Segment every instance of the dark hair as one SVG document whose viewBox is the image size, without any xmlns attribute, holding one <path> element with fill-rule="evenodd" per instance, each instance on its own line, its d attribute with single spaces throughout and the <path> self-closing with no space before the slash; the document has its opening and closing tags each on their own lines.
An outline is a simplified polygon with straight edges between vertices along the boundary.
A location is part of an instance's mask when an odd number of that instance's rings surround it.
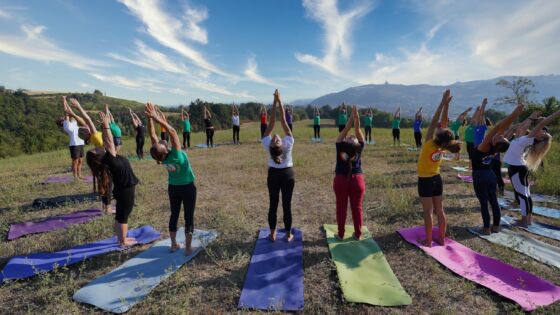
<svg viewBox="0 0 560 315">
<path fill-rule="evenodd" d="M 271 159 L 277 164 L 281 164 L 283 159 L 282 154 L 283 156 L 283 150 L 282 146 L 270 146 L 269 153 L 270 151 Z"/>
<path fill-rule="evenodd" d="M 107 168 L 98 158 L 97 154 L 92 150 L 86 152 L 86 162 L 90 169 L 91 170 L 94 182 L 94 188 L 97 188 L 97 192 L 102 196 L 106 197 L 109 193 L 109 184 L 110 178 L 109 173 Z"/>
<path fill-rule="evenodd" d="M 358 158 L 361 153 L 362 149 L 361 145 L 357 142 L 353 143 L 343 142 L 342 146 L 341 155 L 340 159 L 347 162 L 348 168 L 348 172 L 347 177 L 350 177 L 352 172 L 352 162 L 353 162 Z"/>
<path fill-rule="evenodd" d="M 509 141 L 505 140 L 506 141 L 500 141 L 493 146 L 493 151 L 496 152 L 502 153 L 507 151 L 510 145 Z"/>
<path fill-rule="evenodd" d="M 457 153 L 461 151 L 461 142 L 459 142 L 454 140 L 448 144 L 445 148 L 447 150 L 452 153 Z"/>
<path fill-rule="evenodd" d="M 157 163 L 157 164 L 161 164 L 162 161 L 165 160 L 166 156 L 166 154 L 160 151 L 156 146 L 152 146 L 150 149 L 150 153 L 152 157 Z"/>
<path fill-rule="evenodd" d="M 58 117 L 55 121 L 56 124 L 60 127 L 64 126 L 63 125 L 63 121 L 64 123 L 65 118 L 61 116 L 62 117 Z"/>
<path fill-rule="evenodd" d="M 450 129 L 446 128 L 445 129 L 441 129 L 435 132 L 434 142 L 437 146 L 441 147 L 445 147 L 449 145 L 454 139 L 454 135 L 452 131 Z"/>
</svg>

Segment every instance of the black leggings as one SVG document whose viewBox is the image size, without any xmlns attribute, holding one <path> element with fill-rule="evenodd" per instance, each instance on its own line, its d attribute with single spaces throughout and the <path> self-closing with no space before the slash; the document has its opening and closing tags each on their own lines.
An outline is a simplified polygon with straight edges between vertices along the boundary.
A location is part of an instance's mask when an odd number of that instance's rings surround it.
<svg viewBox="0 0 560 315">
<path fill-rule="evenodd" d="M 279 197 L 281 191 L 282 193 L 283 220 L 286 231 L 291 231 L 292 223 L 291 203 L 293 190 L 295 183 L 293 167 L 280 169 L 269 167 L 268 173 L 267 184 L 269 192 L 269 205 L 268 220 L 270 229 L 276 229 L 277 219 L 277 210 L 279 202 Z"/>
<path fill-rule="evenodd" d="M 345 128 L 345 125 L 338 125 L 339 133 Z"/>
<path fill-rule="evenodd" d="M 115 220 L 120 224 L 128 224 L 128 218 L 134 206 L 135 196 L 135 185 L 132 186 L 127 188 L 123 188 L 113 192 L 114 197 L 116 200 L 116 213 Z"/>
<path fill-rule="evenodd" d="M 194 229 L 194 211 L 195 209 L 197 192 L 194 183 L 184 185 L 168 185 L 168 190 L 171 212 L 169 223 L 169 232 L 176 232 L 178 227 L 178 221 L 182 203 L 184 208 L 185 232 L 188 233 L 192 233 Z"/>
<path fill-rule="evenodd" d="M 365 140 L 371 142 L 371 130 L 372 130 L 371 126 L 365 126 Z M 369 135 L 369 139 L 368 137 Z"/>
<path fill-rule="evenodd" d="M 213 143 L 214 129 L 212 128 L 207 128 L 206 131 L 206 141 L 207 147 L 213 147 Z"/>
<path fill-rule="evenodd" d="M 190 148 L 190 132 L 183 132 L 183 148 Z"/>
<path fill-rule="evenodd" d="M 293 124 L 291 123 L 289 123 L 287 124 L 291 132 L 292 130 L 293 132 Z"/>
<path fill-rule="evenodd" d="M 490 169 L 483 169 L 479 170 L 473 170 L 472 177 L 473 175 L 473 185 L 475 192 L 480 204 L 481 216 L 482 214 L 484 228 L 490 228 L 490 216 L 488 206 L 489 202 L 492 210 L 493 224 L 496 227 L 500 225 L 501 211 L 498 202 L 496 191 L 497 184 L 494 172 Z"/>
<path fill-rule="evenodd" d="M 264 134 L 267 128 L 267 124 L 262 124 L 262 122 L 260 126 L 261 136 L 261 140 L 264 136 Z"/>
<path fill-rule="evenodd" d="M 493 159 L 491 162 L 491 166 L 493 171 L 496 176 L 498 189 L 501 191 L 504 191 L 505 185 L 505 184 L 503 180 L 501 172 L 501 168 L 502 164 L 500 160 Z"/>
<path fill-rule="evenodd" d="M 320 125 L 315 125 L 313 126 L 314 132 L 314 138 L 319 139 L 320 137 Z"/>
<path fill-rule="evenodd" d="M 510 178 L 514 191 L 515 198 L 521 209 L 522 216 L 526 216 L 532 214 L 533 210 L 533 203 L 530 192 L 529 176 L 529 172 L 527 166 L 516 166 L 510 165 L 508 168 L 508 174 Z"/>
<path fill-rule="evenodd" d="M 233 125 L 233 143 L 239 143 L 239 136 L 240 130 L 240 126 Z"/>
<path fill-rule="evenodd" d="M 137 135 L 135 139 L 136 141 L 136 152 L 138 159 L 143 159 L 144 155 L 143 154 L 144 141 L 145 141 L 143 136 L 139 136 Z"/>
<path fill-rule="evenodd" d="M 419 149 L 422 145 L 422 135 L 421 131 L 416 131 L 418 132 L 414 132 L 414 136 L 417 149 L 418 147 Z"/>
</svg>

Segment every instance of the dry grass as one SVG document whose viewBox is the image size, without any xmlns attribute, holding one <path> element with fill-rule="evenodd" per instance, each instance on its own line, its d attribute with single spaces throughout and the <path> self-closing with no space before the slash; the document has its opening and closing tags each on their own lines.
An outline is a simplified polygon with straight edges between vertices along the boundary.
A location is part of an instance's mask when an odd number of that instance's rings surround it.
<svg viewBox="0 0 560 315">
<path fill-rule="evenodd" d="M 373 234 L 402 285 L 413 298 L 413 304 L 407 307 L 387 308 L 344 303 L 336 274 L 321 227 L 325 223 L 335 223 L 335 206 L 332 184 L 335 156 L 333 144 L 336 132 L 335 128 L 323 128 L 324 144 L 311 144 L 309 122 L 297 122 L 295 126 L 296 143 L 294 150 L 296 185 L 293 201 L 294 225 L 304 231 L 305 313 L 337 314 L 396 313 L 523 313 L 517 305 L 480 286 L 455 275 L 416 248 L 408 244 L 394 232 L 398 229 L 423 223 L 416 191 L 415 153 L 390 145 L 390 130 L 373 130 L 378 145 L 366 147 L 363 160 L 367 188 L 364 203 L 364 222 Z M 258 124 L 245 124 L 241 132 L 243 146 L 224 145 L 213 149 L 194 149 L 188 153 L 197 177 L 198 196 L 194 222 L 197 228 L 218 230 L 220 238 L 204 252 L 157 287 L 146 300 L 131 309 L 130 314 L 221 313 L 235 312 L 244 277 L 259 227 L 267 227 L 268 194 L 266 187 L 265 152 L 257 142 Z M 149 246 L 144 246 L 123 252 L 104 255 L 76 265 L 30 279 L 12 282 L 0 287 L 0 314 L 41 313 L 56 314 L 81 313 L 100 313 L 97 309 L 73 302 L 72 296 L 75 291 L 96 277 L 110 271 Z M 66 173 L 69 162 L 66 150 L 2 160 L 0 170 L 3 180 L 0 184 L 0 234 L 4 240 L 10 223 L 34 219 L 100 205 L 96 204 L 72 205 L 55 209 L 26 212 L 25 208 L 34 198 L 87 192 L 92 188 L 86 183 L 42 186 L 37 183 L 49 175 Z M 480 224 L 481 220 L 471 186 L 457 181 L 449 167 L 452 163 L 444 162 L 443 173 L 445 185 L 445 203 L 451 237 L 474 250 L 506 262 L 556 283 L 560 283 L 560 275 L 558 271 L 511 250 L 491 244 L 467 232 L 465 227 Z M 168 208 L 166 171 L 151 161 L 134 161 L 133 168 L 141 182 L 137 190 L 137 204 L 130 218 L 131 226 L 150 224 L 167 235 Z M 12 242 L 0 241 L 0 265 L 4 265 L 12 255 L 53 251 L 111 236 L 111 217 L 104 218 L 66 230 L 26 237 Z M 536 313 L 560 314 L 560 302 Z M 216 143 L 230 141 L 230 131 L 216 133 Z M 125 141 L 125 154 L 131 154 L 134 150 L 132 141 Z M 402 138 L 411 143 L 413 133 L 404 129 Z M 193 143 L 203 143 L 203 134 L 193 134 Z M 539 220 L 559 225 L 559 220 Z M 538 238 L 555 246 L 560 243 Z"/>
</svg>

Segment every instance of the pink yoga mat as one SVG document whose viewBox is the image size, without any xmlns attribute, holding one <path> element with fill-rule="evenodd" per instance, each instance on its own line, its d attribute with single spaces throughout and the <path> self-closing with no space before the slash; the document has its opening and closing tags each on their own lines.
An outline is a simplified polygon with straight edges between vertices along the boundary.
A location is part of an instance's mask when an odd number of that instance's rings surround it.
<svg viewBox="0 0 560 315">
<path fill-rule="evenodd" d="M 547 306 L 560 299 L 560 287 L 555 285 L 532 274 L 476 252 L 461 244 L 447 238 L 445 247 L 435 244 L 430 248 L 419 245 L 418 240 L 425 237 L 424 226 L 415 227 L 402 229 L 398 231 L 405 240 L 414 245 L 420 247 L 423 251 L 460 276 L 479 284 L 517 303 L 526 311 L 532 311 L 539 307 Z M 433 235 L 438 235 L 438 229 L 434 228 Z"/>
<path fill-rule="evenodd" d="M 473 179 L 471 175 L 467 175 L 457 174 L 457 178 L 458 178 L 464 182 L 467 183 L 472 183 L 473 181 Z"/>
</svg>

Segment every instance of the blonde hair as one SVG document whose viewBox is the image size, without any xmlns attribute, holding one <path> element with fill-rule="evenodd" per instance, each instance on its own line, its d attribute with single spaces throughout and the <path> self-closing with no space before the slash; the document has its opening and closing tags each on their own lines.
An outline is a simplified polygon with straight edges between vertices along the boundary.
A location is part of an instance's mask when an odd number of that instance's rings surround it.
<svg viewBox="0 0 560 315">
<path fill-rule="evenodd" d="M 535 143 L 531 146 L 527 152 L 525 157 L 527 166 L 530 171 L 536 171 L 541 164 L 542 160 L 549 150 L 551 146 L 552 142 L 552 135 L 547 134 L 542 141 L 538 141 L 537 142 L 535 138 Z"/>
</svg>

